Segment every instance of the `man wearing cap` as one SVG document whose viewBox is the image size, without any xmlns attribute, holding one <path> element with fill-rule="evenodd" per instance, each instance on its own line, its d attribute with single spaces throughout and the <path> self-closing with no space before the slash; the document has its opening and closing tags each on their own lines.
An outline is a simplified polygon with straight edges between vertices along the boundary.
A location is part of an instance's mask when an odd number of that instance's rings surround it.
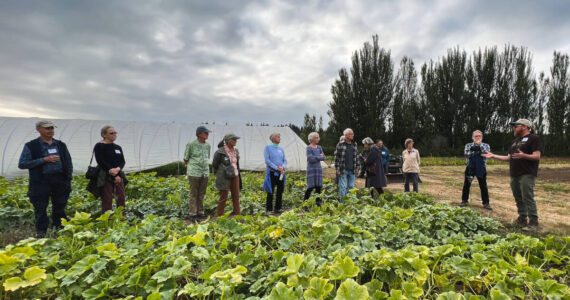
<svg viewBox="0 0 570 300">
<path fill-rule="evenodd" d="M 191 222 L 195 222 L 206 218 L 203 206 L 204 198 L 208 184 L 209 172 L 209 158 L 211 146 L 206 141 L 208 138 L 210 131 L 204 126 L 199 126 L 196 130 L 197 139 L 187 144 L 186 147 L 184 157 L 184 161 L 187 168 L 187 177 L 189 181 L 190 188 L 189 197 L 189 214 Z"/>
<path fill-rule="evenodd" d="M 493 158 L 505 161 L 509 161 L 511 181 L 511 189 L 516 202 L 519 216 L 515 222 L 516 226 L 524 226 L 523 230 L 528 231 L 534 231 L 538 230 L 538 217 L 536 203 L 534 199 L 534 187 L 536 180 L 542 149 L 542 144 L 539 138 L 532 133 L 532 123 L 526 119 L 520 119 L 515 122 L 510 123 L 513 127 L 515 138 L 512 143 L 506 156 L 496 155 L 490 152 L 483 155 L 487 158 Z"/>
<path fill-rule="evenodd" d="M 39 238 L 45 237 L 49 223 L 47 208 L 51 197 L 52 204 L 52 225 L 56 228 L 62 228 L 61 218 L 67 219 L 65 210 L 71 189 L 71 183 L 73 168 L 71 157 L 66 145 L 61 141 L 54 139 L 54 132 L 55 124 L 47 120 L 42 120 L 36 123 L 36 129 L 40 135 L 39 137 L 26 143 L 19 159 L 18 168 L 29 170 L 29 184 L 28 195 L 34 207 L 36 233 Z"/>
</svg>

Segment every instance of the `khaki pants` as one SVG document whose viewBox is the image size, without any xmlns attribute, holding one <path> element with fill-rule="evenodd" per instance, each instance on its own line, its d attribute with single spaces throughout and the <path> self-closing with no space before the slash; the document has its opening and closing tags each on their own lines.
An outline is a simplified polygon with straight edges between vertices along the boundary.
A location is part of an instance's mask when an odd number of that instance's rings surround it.
<svg viewBox="0 0 570 300">
<path fill-rule="evenodd" d="M 511 183 L 510 183 L 513 195 L 515 199 L 518 211 L 519 216 L 525 216 L 534 217 L 538 218 L 537 209 L 536 203 L 534 199 L 534 188 L 536 180 L 536 177 L 530 174 L 526 174 L 518 177 L 511 177 Z"/>
<path fill-rule="evenodd" d="M 230 190 L 220 190 L 220 197 L 218 202 L 217 211 L 217 216 L 223 216 L 226 203 L 228 198 L 228 194 L 231 190 L 231 195 L 233 207 L 233 215 L 241 215 L 239 198 L 240 194 L 239 185 L 239 177 L 237 176 L 230 180 L 229 185 Z"/>
<path fill-rule="evenodd" d="M 191 217 L 200 214 L 204 215 L 203 203 L 205 194 L 207 189 L 208 181 L 208 177 L 197 177 L 189 176 L 188 178 L 190 187 L 189 198 L 189 214 Z"/>
</svg>

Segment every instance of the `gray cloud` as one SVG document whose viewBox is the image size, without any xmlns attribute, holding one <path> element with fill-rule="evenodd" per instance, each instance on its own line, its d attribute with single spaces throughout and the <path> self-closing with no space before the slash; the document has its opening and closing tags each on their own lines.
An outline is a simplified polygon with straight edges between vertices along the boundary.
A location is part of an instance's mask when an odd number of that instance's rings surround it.
<svg viewBox="0 0 570 300">
<path fill-rule="evenodd" d="M 403 55 L 411 57 L 418 68 L 427 60 L 443 56 L 448 48 L 458 46 L 470 52 L 480 47 L 510 44 L 527 46 L 534 56 L 535 72 L 548 71 L 554 50 L 570 53 L 570 3 L 563 1 L 395 1 L 204 1 L 132 1 L 4 1 L 0 4 L 0 115 L 11 116 L 192 122 L 201 121 L 238 124 L 249 122 L 301 123 L 304 112 L 326 116 L 330 99 L 330 87 L 342 67 L 350 68 L 351 55 L 375 34 L 380 36 L 381 45 L 390 50 L 396 69 Z"/>
</svg>

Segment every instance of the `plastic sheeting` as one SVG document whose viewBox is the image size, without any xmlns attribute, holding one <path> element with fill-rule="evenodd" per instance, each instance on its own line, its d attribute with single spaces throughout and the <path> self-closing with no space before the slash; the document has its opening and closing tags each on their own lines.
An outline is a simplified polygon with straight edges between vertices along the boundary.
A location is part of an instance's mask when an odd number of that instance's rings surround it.
<svg viewBox="0 0 570 300">
<path fill-rule="evenodd" d="M 101 140 L 100 129 L 106 125 L 113 126 L 118 132 L 118 136 L 115 142 L 123 148 L 126 164 L 124 170 L 128 172 L 150 169 L 183 160 L 184 151 L 187 143 L 196 139 L 195 131 L 199 124 L 140 122 L 97 120 L 52 119 L 56 126 L 54 137 L 66 143 L 72 157 L 75 174 L 84 174 L 89 163 L 94 145 Z M 212 131 L 207 141 L 211 146 L 210 162 L 219 142 L 226 133 L 233 133 L 240 136 L 236 146 L 240 153 L 240 167 L 244 170 L 265 171 L 265 165 L 263 152 L 265 146 L 271 143 L 268 136 L 275 131 L 281 134 L 281 141 L 280 145 L 285 151 L 289 171 L 301 171 L 306 170 L 306 144 L 288 127 L 250 126 L 227 126 L 210 124 L 205 126 Z M 35 128 L 35 124 L 40 118 L 20 118 L 0 117 L 0 157 L 1 161 L 0 175 L 9 178 L 27 176 L 29 171 L 18 169 L 18 161 L 25 143 L 39 136 Z M 94 159 L 93 165 L 97 165 Z"/>
</svg>

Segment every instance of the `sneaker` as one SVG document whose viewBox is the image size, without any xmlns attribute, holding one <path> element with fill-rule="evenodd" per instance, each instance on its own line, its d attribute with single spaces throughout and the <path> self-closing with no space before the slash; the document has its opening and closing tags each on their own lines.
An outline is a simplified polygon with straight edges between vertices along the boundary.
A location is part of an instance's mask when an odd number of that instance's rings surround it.
<svg viewBox="0 0 570 300">
<path fill-rule="evenodd" d="M 535 216 L 530 216 L 529 219 L 528 225 L 521 229 L 524 231 L 531 232 L 535 232 L 540 230 L 539 227 L 538 218 Z"/>
<path fill-rule="evenodd" d="M 283 210 L 279 209 L 275 210 L 273 212 L 274 215 L 279 215 L 283 213 Z"/>
<path fill-rule="evenodd" d="M 197 216 L 191 216 L 190 215 L 189 220 L 192 223 L 196 223 L 200 221 L 199 217 Z"/>
<path fill-rule="evenodd" d="M 540 231 L 540 228 L 538 224 L 531 224 L 529 223 L 528 225 L 522 228 L 523 231 L 528 232 L 535 232 Z"/>
<path fill-rule="evenodd" d="M 464 207 L 468 206 L 468 202 L 464 201 L 463 201 L 457 206 Z"/>
<path fill-rule="evenodd" d="M 37 232 L 36 234 L 36 238 L 39 239 L 45 238 L 46 236 L 46 232 Z"/>
<path fill-rule="evenodd" d="M 205 220 L 209 217 L 203 214 L 199 214 L 195 217 L 197 217 L 197 219 L 201 220 Z"/>
<path fill-rule="evenodd" d="M 484 209 L 489 210 L 493 210 L 492 207 L 488 204 L 484 204 L 483 207 Z"/>
</svg>

